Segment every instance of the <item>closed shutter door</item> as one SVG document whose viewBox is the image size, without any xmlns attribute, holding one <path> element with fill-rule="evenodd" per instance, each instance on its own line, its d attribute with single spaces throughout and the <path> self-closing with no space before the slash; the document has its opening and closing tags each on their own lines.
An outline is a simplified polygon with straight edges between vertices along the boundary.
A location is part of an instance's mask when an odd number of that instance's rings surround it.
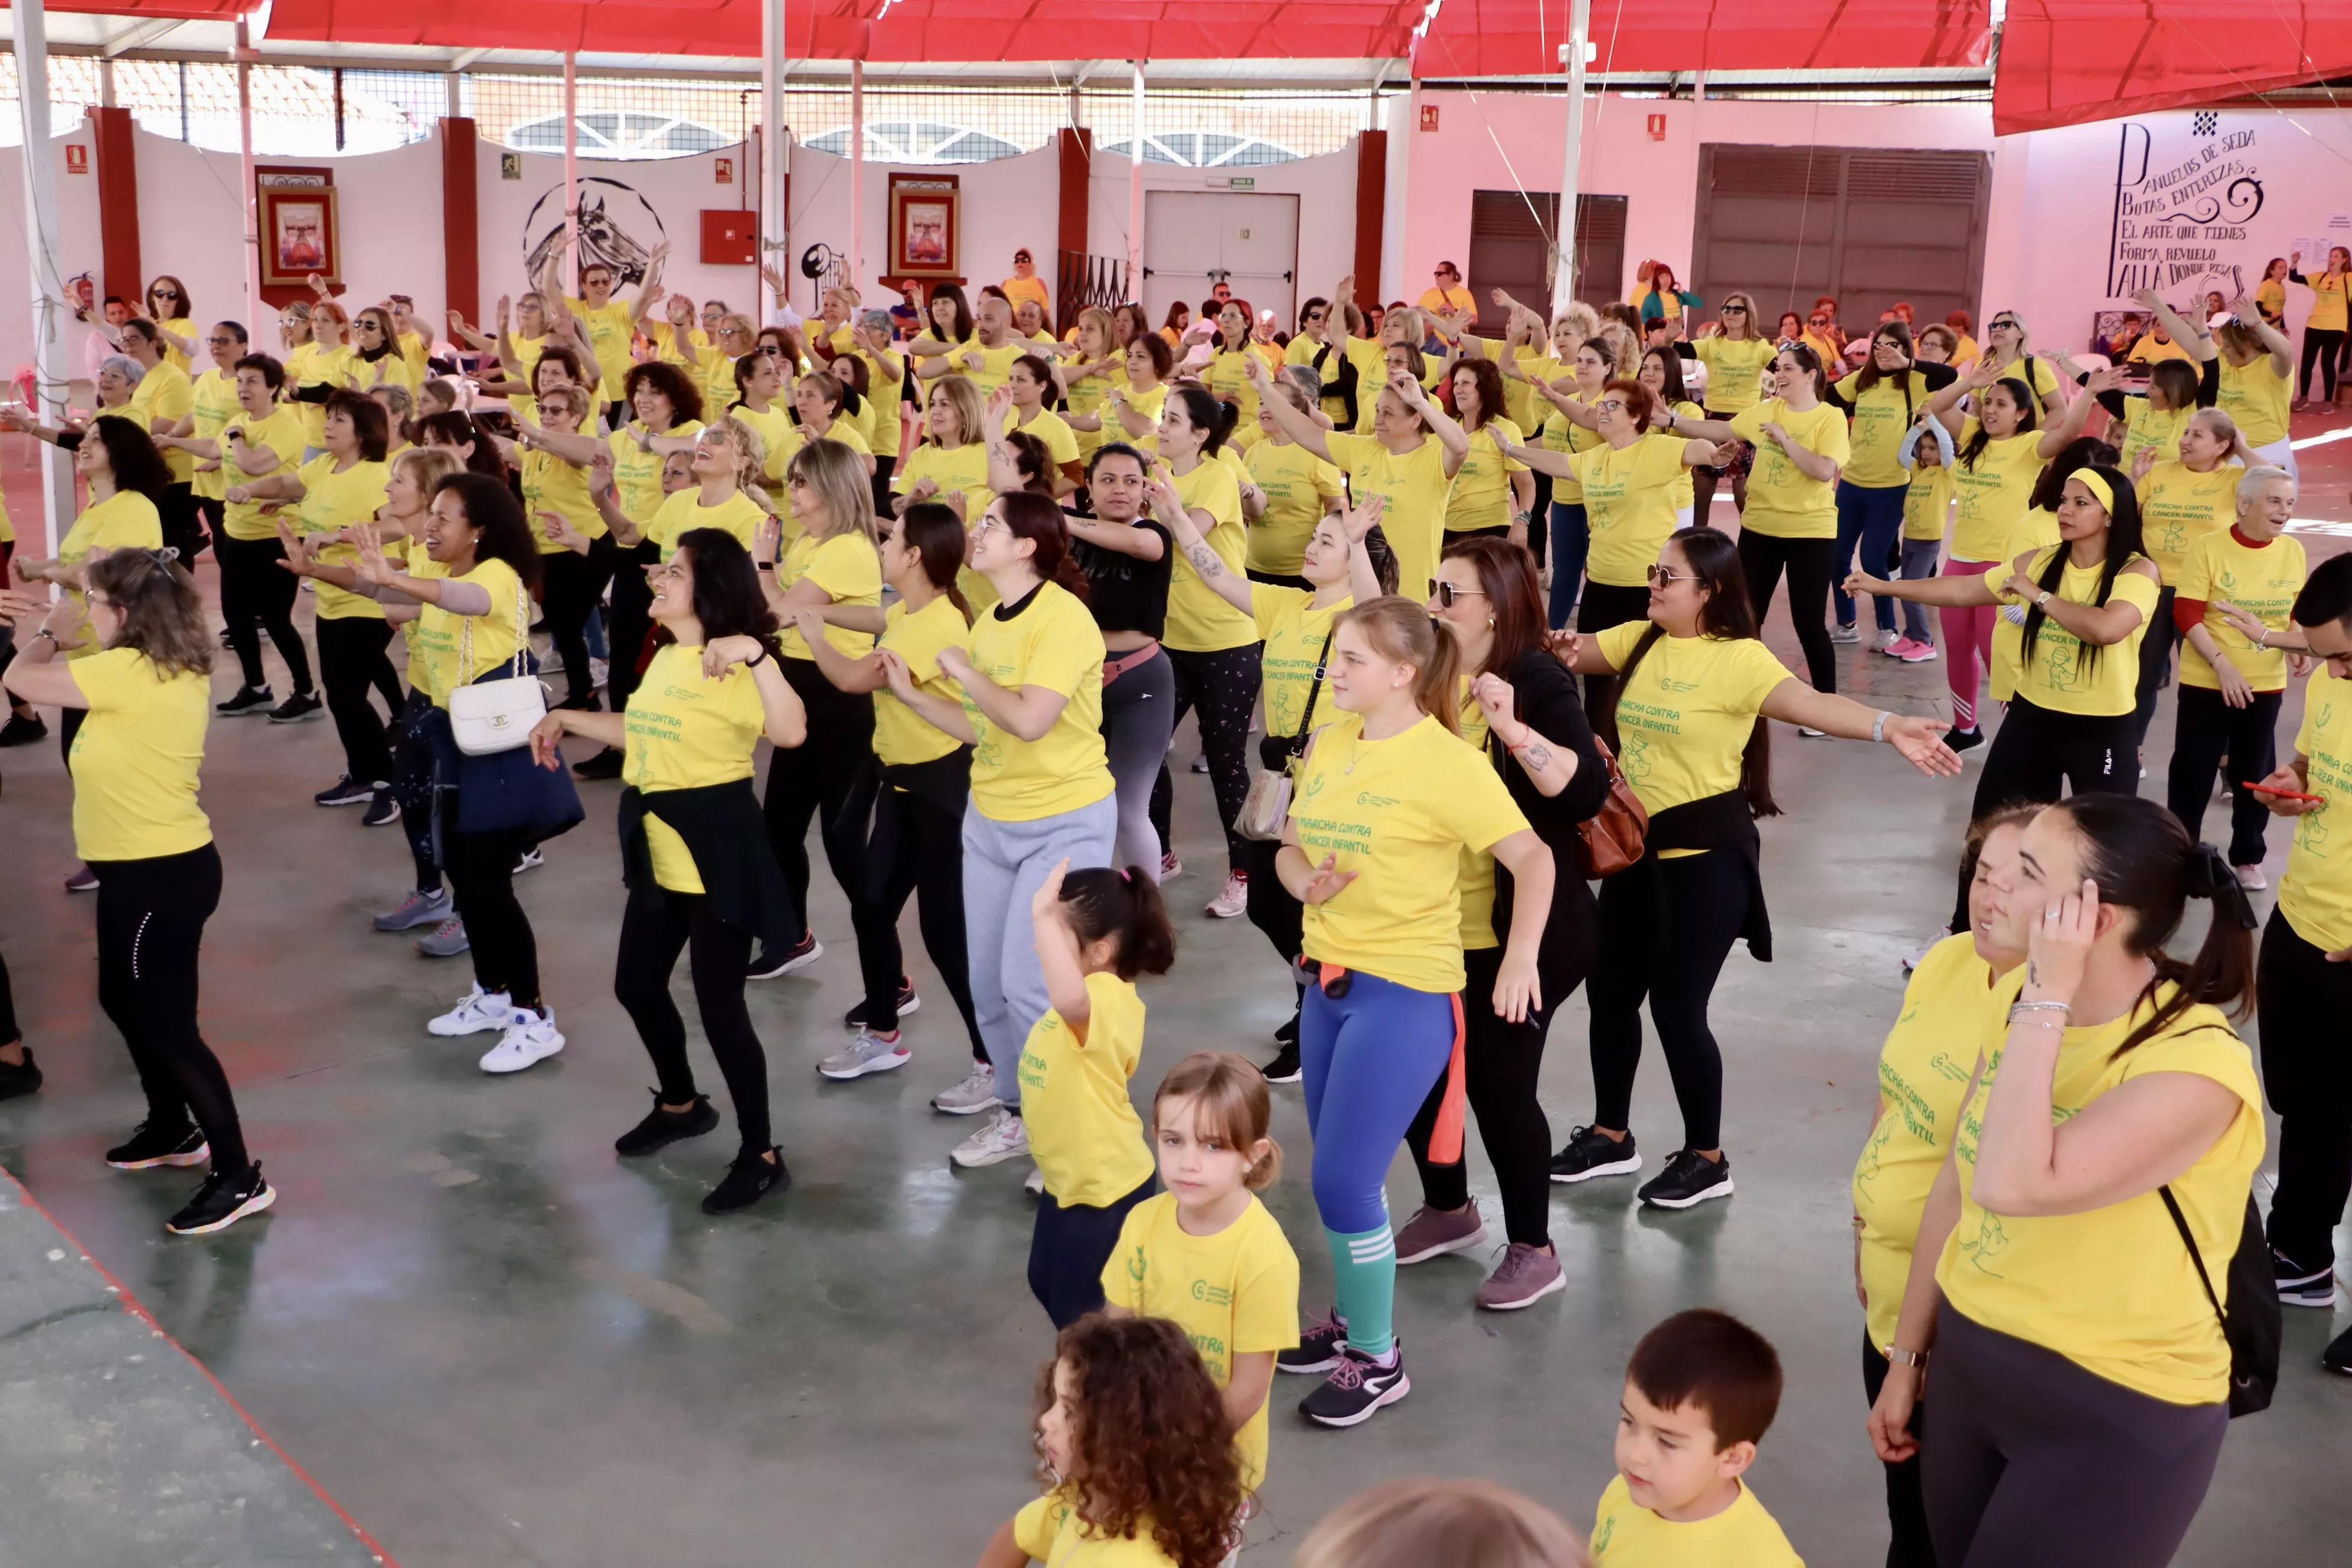
<svg viewBox="0 0 2352 1568">
<path fill-rule="evenodd" d="M 1550 257 L 1559 213 L 1559 194 L 1475 190 L 1467 278 L 1477 297 L 1479 332 L 1500 337 L 1507 326 L 1507 311 L 1493 303 L 1489 290 L 1498 287 L 1538 312 L 1549 313 L 1552 288 Z M 1578 196 L 1576 297 L 1597 307 L 1622 298 L 1627 203 L 1626 196 L 1586 194 Z"/>
</svg>

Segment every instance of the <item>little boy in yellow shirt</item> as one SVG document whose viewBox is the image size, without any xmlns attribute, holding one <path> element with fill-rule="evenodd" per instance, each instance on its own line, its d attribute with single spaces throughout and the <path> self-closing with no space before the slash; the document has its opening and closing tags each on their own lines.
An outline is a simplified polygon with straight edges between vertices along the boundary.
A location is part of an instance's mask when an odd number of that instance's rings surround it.
<svg viewBox="0 0 2352 1568">
<path fill-rule="evenodd" d="M 1614 1452 L 1618 1473 L 1601 1497 L 1590 1548 L 1599 1568 L 1803 1568 L 1802 1562 L 1742 1477 L 1754 1460 L 1759 1441 L 1776 1414 L 1783 1380 L 1777 1354 L 1762 1337 L 1730 1315 L 1706 1309 L 1678 1313 L 1653 1328 L 1637 1345 L 1628 1367 Z"/>
</svg>

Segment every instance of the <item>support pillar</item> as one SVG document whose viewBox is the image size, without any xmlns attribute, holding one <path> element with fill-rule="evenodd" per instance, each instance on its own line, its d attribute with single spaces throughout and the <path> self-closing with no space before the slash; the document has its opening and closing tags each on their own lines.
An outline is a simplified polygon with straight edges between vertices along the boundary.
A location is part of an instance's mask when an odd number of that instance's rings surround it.
<svg viewBox="0 0 2352 1568">
<path fill-rule="evenodd" d="M 1055 308 L 1053 329 L 1060 334 L 1075 328 L 1077 310 L 1087 302 L 1082 295 L 1094 280 L 1089 277 L 1090 167 L 1093 146 L 1091 132 L 1073 124 L 1058 132 L 1058 179 L 1057 259 L 1054 273 Z"/>
<path fill-rule="evenodd" d="M 88 110 L 92 134 L 94 171 L 100 201 L 103 294 L 118 295 L 127 300 L 142 300 L 144 286 L 132 119 L 130 110 L 103 106 Z"/>
<path fill-rule="evenodd" d="M 58 195 L 50 120 L 44 0 L 14 0 L 12 11 L 15 51 L 20 96 L 24 231 L 27 250 L 35 375 L 34 413 L 45 424 L 62 425 L 68 384 L 62 335 L 68 316 L 59 249 Z M 69 529 L 74 510 L 73 478 L 65 455 L 50 446 L 36 443 L 44 508 L 44 555 L 55 556 L 60 537 Z"/>
<path fill-rule="evenodd" d="M 579 289 L 578 224 L 579 195 L 577 178 L 577 100 L 576 53 L 568 51 L 563 56 L 562 93 L 564 124 L 563 173 L 565 190 L 565 229 L 566 288 L 575 291 Z M 616 293 L 622 280 L 614 279 Z"/>
<path fill-rule="evenodd" d="M 1128 291 L 1130 300 L 1140 303 L 1145 296 L 1142 253 L 1144 216 L 1143 169 L 1145 161 L 1146 91 L 1144 61 L 1132 61 L 1132 85 L 1130 131 L 1129 206 L 1128 241 Z"/>
<path fill-rule="evenodd" d="M 266 331 L 263 325 L 256 160 L 253 142 L 250 71 L 253 56 L 247 20 L 241 16 L 236 22 L 234 57 L 236 61 L 240 127 L 240 204 L 243 210 L 246 292 L 247 296 L 246 322 L 253 346 L 275 342 L 275 331 Z"/>
<path fill-rule="evenodd" d="M 1353 274 L 1357 282 L 1356 302 L 1360 310 L 1377 302 L 1383 253 L 1383 236 L 1386 218 L 1386 191 L 1390 132 L 1383 130 L 1369 130 L 1360 133 L 1356 166 L 1356 217 Z M 1335 308 L 1349 301 L 1334 301 Z"/>
<path fill-rule="evenodd" d="M 851 63 L 850 192 L 850 223 L 846 283 L 862 293 L 863 267 L 864 170 L 864 61 L 854 58 Z M 816 304 L 821 311 L 824 302 L 821 294 Z"/>
<path fill-rule="evenodd" d="M 1552 305 L 1555 317 L 1575 300 L 1576 226 L 1590 27 L 1590 0 L 1571 0 L 1570 37 L 1565 47 L 1568 80 L 1568 109 Z"/>
<path fill-rule="evenodd" d="M 772 269 L 778 281 L 774 295 L 784 293 L 786 257 L 790 243 L 788 201 L 789 145 L 782 95 L 785 79 L 785 0 L 762 0 L 761 193 L 759 199 L 761 232 L 759 257 L 761 269 Z M 755 310 L 754 320 L 767 319 Z"/>
<path fill-rule="evenodd" d="M 484 324 L 480 311 L 477 125 L 471 118 L 444 117 L 438 125 L 442 163 L 443 223 L 445 240 L 445 309 L 460 312 L 470 323 Z"/>
</svg>

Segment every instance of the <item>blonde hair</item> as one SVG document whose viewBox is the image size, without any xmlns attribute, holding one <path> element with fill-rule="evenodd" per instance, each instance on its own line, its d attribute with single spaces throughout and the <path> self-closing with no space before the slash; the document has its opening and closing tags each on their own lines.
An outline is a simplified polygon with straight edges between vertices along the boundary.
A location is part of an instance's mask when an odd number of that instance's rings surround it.
<svg viewBox="0 0 2352 1568">
<path fill-rule="evenodd" d="M 723 313 L 717 324 L 719 331 L 738 330 L 749 335 L 756 333 L 756 326 L 750 316 L 738 312 Z"/>
<path fill-rule="evenodd" d="M 1550 325 L 1555 331 L 1564 323 L 1573 331 L 1578 342 L 1598 334 L 1601 320 L 1593 307 L 1582 300 L 1573 300 L 1553 316 Z"/>
<path fill-rule="evenodd" d="M 564 385 L 552 388 L 538 395 L 536 401 L 542 410 L 552 407 L 569 411 L 577 420 L 585 421 L 589 412 L 589 400 L 584 389 L 575 385 Z"/>
<path fill-rule="evenodd" d="M 735 478 L 738 488 L 763 510 L 772 513 L 775 510 L 764 485 L 764 444 L 761 437 L 748 425 L 729 414 L 707 422 L 704 431 L 720 433 L 729 442 L 736 457 Z"/>
<path fill-rule="evenodd" d="M 404 450 L 393 459 L 391 473 L 395 476 L 407 471 L 418 496 L 428 503 L 441 479 L 446 477 L 466 471 L 464 464 L 454 450 L 448 447 L 417 446 Z"/>
<path fill-rule="evenodd" d="M 2252 328 L 2233 320 L 2212 329 L 2213 337 L 2221 346 L 2233 353 L 2256 357 L 2269 351 L 2257 332 Z"/>
<path fill-rule="evenodd" d="M 1414 667 L 1413 697 L 1418 707 L 1451 732 L 1460 735 L 1459 711 L 1460 658 L 1453 635 L 1440 628 L 1423 604 L 1397 595 L 1386 595 L 1351 607 L 1338 617 L 1333 628 L 1351 627 L 1384 659 Z"/>
<path fill-rule="evenodd" d="M 984 418 L 984 403 L 974 383 L 962 374 L 950 374 L 933 383 L 934 395 L 944 395 L 958 415 L 961 437 L 959 446 L 982 442 Z M 927 420 L 924 439 L 929 445 L 944 446 Z"/>
<path fill-rule="evenodd" d="M 1616 379 L 1633 380 L 1637 378 L 1641 356 L 1641 348 L 1633 334 L 1620 322 L 1613 320 L 1601 324 L 1596 335 L 1612 345 L 1614 356 L 1613 374 Z"/>
<path fill-rule="evenodd" d="M 1115 353 L 1118 351 L 1115 324 L 1109 312 L 1098 307 L 1087 307 L 1080 311 L 1077 320 L 1077 330 L 1081 341 L 1087 325 L 1093 324 L 1098 331 L 1107 351 Z"/>
<path fill-rule="evenodd" d="M 1265 1189 L 1278 1178 L 1282 1164 L 1282 1150 L 1270 1140 L 1270 1093 L 1264 1074 L 1249 1061 L 1231 1052 L 1198 1051 L 1186 1056 L 1163 1078 L 1152 1099 L 1152 1125 L 1158 1128 L 1162 1104 L 1171 1100 L 1189 1100 L 1195 1105 L 1195 1131 L 1209 1133 L 1234 1151 L 1245 1152 L 1263 1139 L 1270 1144 L 1265 1154 L 1251 1163 L 1243 1183 L 1251 1192 Z"/>
<path fill-rule="evenodd" d="M 1746 308 L 1745 341 L 1763 340 L 1767 335 L 1759 324 L 1759 309 L 1753 296 L 1743 290 L 1733 290 L 1727 293 L 1717 306 L 1718 317 L 1713 327 L 1712 335 L 1729 338 L 1719 317 L 1722 309 L 1736 301 Z"/>
<path fill-rule="evenodd" d="M 2197 409 L 2187 423 L 2194 424 L 2203 420 L 2223 447 L 2224 460 L 2235 450 L 2241 439 L 2240 431 L 2230 413 L 2217 406 Z"/>
<path fill-rule="evenodd" d="M 878 538 L 869 476 L 859 455 L 844 442 L 820 437 L 803 446 L 787 465 L 787 480 L 797 478 L 817 495 L 824 510 L 827 527 L 820 533 L 806 518 L 801 519 L 804 531 L 818 538 L 828 538 L 855 530 L 878 551 Z"/>
<path fill-rule="evenodd" d="M 1487 1481 L 1408 1479 L 1378 1485 L 1334 1510 L 1303 1542 L 1292 1561 L 1293 1568 L 1591 1568 L 1591 1560 L 1576 1532 L 1558 1514 L 1521 1495 Z"/>
</svg>

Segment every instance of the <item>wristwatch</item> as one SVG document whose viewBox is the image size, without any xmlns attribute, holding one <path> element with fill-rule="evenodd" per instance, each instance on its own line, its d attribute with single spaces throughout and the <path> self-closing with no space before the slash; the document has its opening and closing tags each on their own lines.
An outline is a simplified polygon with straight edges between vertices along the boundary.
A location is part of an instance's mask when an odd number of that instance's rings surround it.
<svg viewBox="0 0 2352 1568">
<path fill-rule="evenodd" d="M 2036 595 L 2034 602 L 2037 608 L 2041 608 L 2045 610 L 2052 597 L 2051 590 L 2044 589 Z"/>
</svg>

